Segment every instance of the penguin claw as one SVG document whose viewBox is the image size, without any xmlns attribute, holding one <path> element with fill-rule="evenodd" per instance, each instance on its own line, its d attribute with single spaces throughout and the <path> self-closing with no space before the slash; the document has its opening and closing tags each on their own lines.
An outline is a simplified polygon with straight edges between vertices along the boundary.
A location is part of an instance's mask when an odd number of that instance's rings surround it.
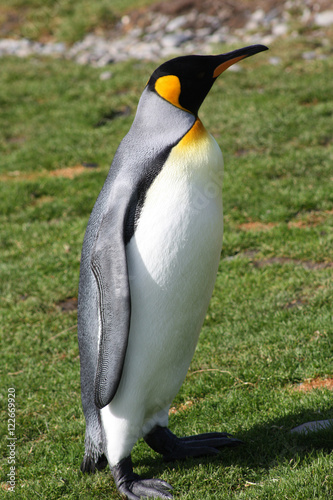
<svg viewBox="0 0 333 500">
<path fill-rule="evenodd" d="M 162 454 L 164 459 L 168 461 L 179 459 L 184 459 L 188 457 L 197 457 L 205 455 L 215 455 L 219 453 L 219 448 L 226 447 L 234 447 L 244 443 L 242 441 L 227 433 L 208 433 L 192 436 L 180 438 L 176 436 L 167 428 L 156 426 L 145 438 L 146 443 L 155 451 Z"/>
<path fill-rule="evenodd" d="M 131 481 L 122 484 L 118 489 L 120 493 L 124 495 L 130 500 L 138 500 L 142 498 L 159 498 L 165 500 L 173 499 L 173 494 L 169 491 L 172 487 L 167 483 L 163 481 L 156 479 L 140 479 Z"/>
<path fill-rule="evenodd" d="M 111 469 L 118 491 L 129 500 L 139 500 L 142 498 L 159 498 L 165 500 L 173 499 L 173 494 L 169 491 L 173 489 L 171 485 L 160 479 L 143 479 L 133 472 L 133 468 L 131 458 L 131 456 L 124 459 L 115 466 L 111 467 Z"/>
</svg>

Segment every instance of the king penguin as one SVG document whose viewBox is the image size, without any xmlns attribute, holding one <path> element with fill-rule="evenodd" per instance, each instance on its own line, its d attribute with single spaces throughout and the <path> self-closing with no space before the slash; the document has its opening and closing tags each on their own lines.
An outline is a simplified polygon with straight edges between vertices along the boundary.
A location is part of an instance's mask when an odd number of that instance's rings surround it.
<svg viewBox="0 0 333 500">
<path fill-rule="evenodd" d="M 131 451 L 138 439 L 143 438 L 150 447 L 168 460 L 218 453 L 219 447 L 239 445 L 239 440 L 226 433 L 211 433 L 179 438 L 168 429 L 168 415 L 170 404 L 182 385 L 195 350 L 202 325 L 214 287 L 222 246 L 223 224 L 221 183 L 223 163 L 221 149 L 198 118 L 198 110 L 217 77 L 234 63 L 267 49 L 264 45 L 255 45 L 219 55 L 182 56 L 165 62 L 154 71 L 141 96 L 133 124 L 116 151 L 109 173 L 91 214 L 84 238 L 80 269 L 78 308 L 78 335 L 80 355 L 82 405 L 86 421 L 85 452 L 81 468 L 82 472 L 91 472 L 109 465 L 119 492 L 130 500 L 150 497 L 168 499 L 173 498 L 169 484 L 159 479 L 143 479 L 132 471 Z"/>
</svg>

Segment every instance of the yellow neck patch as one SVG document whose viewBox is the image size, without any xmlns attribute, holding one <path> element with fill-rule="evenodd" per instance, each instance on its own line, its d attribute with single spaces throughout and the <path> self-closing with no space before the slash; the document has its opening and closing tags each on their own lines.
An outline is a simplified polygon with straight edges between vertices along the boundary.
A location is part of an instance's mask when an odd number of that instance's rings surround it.
<svg viewBox="0 0 333 500">
<path fill-rule="evenodd" d="M 197 145 L 200 140 L 207 137 L 207 132 L 204 126 L 199 118 L 197 118 L 193 126 L 192 127 L 188 132 L 181 140 L 179 144 L 182 147 L 188 147 L 193 145 Z"/>
<path fill-rule="evenodd" d="M 163 98 L 175 106 L 186 111 L 188 111 L 180 105 L 179 100 L 180 95 L 181 91 L 181 85 L 180 81 L 178 77 L 174 75 L 166 75 L 158 78 L 155 84 L 155 89 L 158 94 Z"/>
</svg>

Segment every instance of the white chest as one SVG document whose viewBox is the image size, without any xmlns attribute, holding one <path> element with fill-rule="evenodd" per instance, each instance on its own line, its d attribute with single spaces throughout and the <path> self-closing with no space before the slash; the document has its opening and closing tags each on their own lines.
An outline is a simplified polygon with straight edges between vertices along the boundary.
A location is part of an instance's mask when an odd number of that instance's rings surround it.
<svg viewBox="0 0 333 500">
<path fill-rule="evenodd" d="M 186 275 L 188 281 L 199 279 L 204 274 L 211 274 L 210 270 L 213 265 L 215 276 L 216 258 L 221 252 L 223 228 L 222 193 L 223 160 L 221 151 L 215 140 L 205 130 L 199 121 L 200 130 L 192 132 L 198 137 L 193 142 L 188 137 L 180 142 L 172 151 L 164 167 L 153 183 L 148 191 L 135 234 L 130 246 L 135 248 L 135 252 L 130 253 L 142 263 L 153 281 L 163 287 L 173 287 L 174 280 Z"/>
<path fill-rule="evenodd" d="M 110 405 L 115 413 L 136 415 L 137 427 L 144 423 L 145 431 L 157 423 L 160 410 L 167 416 L 166 409 L 178 391 L 185 377 L 196 347 L 199 334 L 212 293 L 220 258 L 223 230 L 221 185 L 223 164 L 221 151 L 213 138 L 203 130 L 194 147 L 182 141 L 172 151 L 165 165 L 148 190 L 135 233 L 127 246 L 127 258 L 131 297 L 131 321 L 129 339 L 122 378 L 116 397 Z"/>
</svg>

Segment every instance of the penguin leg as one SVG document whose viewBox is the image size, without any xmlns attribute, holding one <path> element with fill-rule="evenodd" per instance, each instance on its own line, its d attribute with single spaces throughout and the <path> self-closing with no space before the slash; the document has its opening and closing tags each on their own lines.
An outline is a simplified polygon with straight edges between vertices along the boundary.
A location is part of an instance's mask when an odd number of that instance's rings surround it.
<svg viewBox="0 0 333 500">
<path fill-rule="evenodd" d="M 219 432 L 201 434 L 193 436 L 179 438 L 172 433 L 167 427 L 156 426 L 151 432 L 144 437 L 147 444 L 155 451 L 163 455 L 164 460 L 171 460 L 184 459 L 188 457 L 196 457 L 206 455 L 215 455 L 219 453 L 219 448 L 226 447 L 234 447 L 244 443 L 242 441 L 227 433 L 217 433 Z"/>
<path fill-rule="evenodd" d="M 174 497 L 170 491 L 173 487 L 161 479 L 143 479 L 138 475 L 133 472 L 133 467 L 130 454 L 129 456 L 120 461 L 117 465 L 111 467 L 111 469 L 115 482 L 117 488 L 120 493 L 130 500 L 140 500 L 141 497 L 148 498 L 172 499 Z"/>
</svg>

